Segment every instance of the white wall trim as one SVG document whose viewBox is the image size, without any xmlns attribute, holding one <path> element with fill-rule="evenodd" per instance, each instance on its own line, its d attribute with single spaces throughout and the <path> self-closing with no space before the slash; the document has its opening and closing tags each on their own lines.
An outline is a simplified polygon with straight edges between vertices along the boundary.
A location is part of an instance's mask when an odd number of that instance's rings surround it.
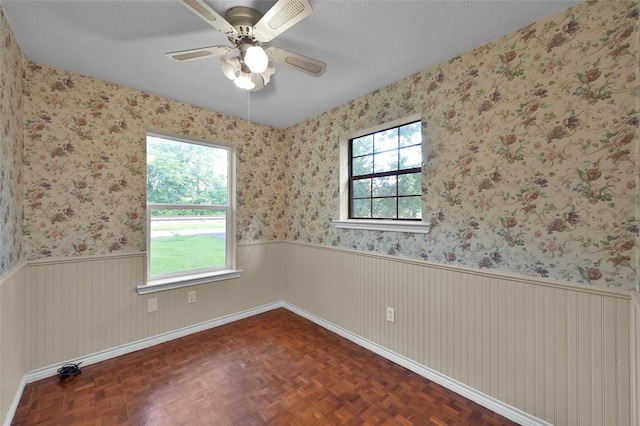
<svg viewBox="0 0 640 426">
<path fill-rule="evenodd" d="M 19 404 L 21 398 L 23 393 L 26 382 L 24 376 L 18 385 L 18 386 L 11 404 L 8 408 L 6 416 L 3 422 L 3 426 L 9 426 L 14 416 Z M 13 275 L 18 273 L 28 265 L 26 261 L 21 261 L 4 273 L 0 275 L 0 287 L 1 289 L 3 284 L 10 281 L 13 277 Z"/>
<path fill-rule="evenodd" d="M 20 382 L 10 406 L 8 409 L 6 416 L 3 422 L 3 426 L 10 426 L 16 412 L 24 390 L 26 383 L 26 374 Z"/>
<path fill-rule="evenodd" d="M 287 241 L 283 240 L 261 240 L 263 241 L 242 242 L 237 243 L 235 247 L 251 247 L 255 246 L 272 245 L 277 244 L 277 245 L 281 244 Z"/>
<path fill-rule="evenodd" d="M 136 287 L 137 294 L 141 295 L 176 289 L 189 286 L 192 286 L 237 278 L 241 277 L 243 272 L 242 270 L 224 270 L 213 272 L 176 277 L 169 278 L 153 281 Z"/>
<path fill-rule="evenodd" d="M 640 323 L 640 294 L 632 290 L 630 304 L 630 333 L 629 337 L 630 341 L 630 378 L 631 424 L 640 426 L 640 396 L 638 393 L 640 390 L 640 330 L 637 328 Z"/>
<path fill-rule="evenodd" d="M 452 391 L 457 393 L 466 398 L 523 426 L 552 426 L 551 424 L 483 393 L 434 370 L 403 356 L 384 347 L 325 320 L 286 302 L 283 302 L 283 307 L 315 323 L 320 326 L 337 334 L 395 363 Z"/>
<path fill-rule="evenodd" d="M 227 324 L 275 309 L 283 307 L 282 302 L 275 302 L 233 314 L 228 315 L 161 334 L 101 351 L 91 354 L 66 361 L 27 372 L 23 381 L 26 383 L 31 383 L 46 378 L 57 375 L 57 370 L 62 365 L 68 363 L 78 363 L 82 362 L 82 366 L 86 366 L 140 350 L 195 333 Z"/>
<path fill-rule="evenodd" d="M 332 220 L 332 223 L 335 228 L 350 229 L 387 231 L 392 232 L 415 233 L 423 233 L 425 234 L 429 232 L 431 225 L 430 223 L 419 221 L 408 221 L 372 220 L 350 219 L 342 219 L 340 220 Z"/>
<path fill-rule="evenodd" d="M 132 253 L 120 253 L 104 254 L 80 256 L 68 257 L 54 257 L 30 260 L 27 262 L 28 266 L 37 266 L 50 264 L 73 263 L 88 261 L 111 260 L 119 258 L 146 257 L 146 252 L 134 252 Z"/>
</svg>

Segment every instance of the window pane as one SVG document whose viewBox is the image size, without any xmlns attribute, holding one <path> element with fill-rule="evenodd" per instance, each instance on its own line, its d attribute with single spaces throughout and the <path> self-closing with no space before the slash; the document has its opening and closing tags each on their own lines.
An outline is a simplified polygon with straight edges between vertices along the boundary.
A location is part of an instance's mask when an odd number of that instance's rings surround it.
<svg viewBox="0 0 640 426">
<path fill-rule="evenodd" d="M 353 204 L 352 213 L 353 217 L 358 218 L 371 218 L 371 199 L 368 198 L 366 199 L 353 200 Z"/>
<path fill-rule="evenodd" d="M 377 198 L 372 200 L 372 208 L 373 218 L 396 218 L 396 202 L 397 198 Z"/>
<path fill-rule="evenodd" d="M 379 152 L 398 148 L 398 132 L 397 128 L 387 130 L 374 134 L 374 151 Z"/>
<path fill-rule="evenodd" d="M 352 176 L 358 176 L 367 174 L 371 174 L 373 171 L 373 156 L 369 155 L 367 156 L 353 158 L 352 163 Z"/>
<path fill-rule="evenodd" d="M 372 187 L 373 185 L 372 196 L 375 197 L 380 197 L 395 196 L 397 193 L 397 176 L 388 176 L 386 177 L 372 178 Z"/>
<path fill-rule="evenodd" d="M 421 129 L 421 122 L 419 121 L 414 123 L 408 124 L 400 127 L 400 147 L 412 145 L 421 144 L 422 140 Z"/>
<path fill-rule="evenodd" d="M 398 176 L 398 195 L 421 195 L 422 190 L 421 187 L 421 173 L 412 173 Z"/>
<path fill-rule="evenodd" d="M 366 135 L 352 140 L 352 156 L 359 156 L 369 154 L 371 154 L 373 150 L 373 135 Z"/>
<path fill-rule="evenodd" d="M 353 184 L 352 191 L 352 198 L 364 198 L 371 197 L 371 179 L 362 179 L 353 181 L 352 186 Z"/>
<path fill-rule="evenodd" d="M 228 150 L 220 148 L 148 136 L 147 141 L 147 201 L 151 203 L 176 204 L 228 205 L 228 189 Z"/>
<path fill-rule="evenodd" d="M 151 209 L 150 238 L 150 275 L 153 276 L 226 266 L 226 212 L 213 210 L 186 210 L 164 209 Z"/>
<path fill-rule="evenodd" d="M 398 150 L 389 151 L 377 154 L 374 155 L 374 173 L 380 173 L 382 172 L 398 170 Z"/>
<path fill-rule="evenodd" d="M 421 146 L 411 146 L 413 147 L 403 148 L 399 150 L 400 156 L 400 169 L 408 169 L 418 167 L 420 167 L 422 163 L 422 151 Z"/>
<path fill-rule="evenodd" d="M 350 218 L 410 219 L 417 220 L 421 219 L 422 175 L 423 156 L 422 151 L 422 121 L 417 121 L 401 125 L 354 138 L 349 141 L 349 158 L 350 164 L 349 187 Z M 403 211 L 398 213 L 399 203 L 402 204 Z"/>
<path fill-rule="evenodd" d="M 402 197 L 398 199 L 398 218 L 405 219 L 421 219 L 421 196 L 415 196 L 413 197 Z"/>
</svg>

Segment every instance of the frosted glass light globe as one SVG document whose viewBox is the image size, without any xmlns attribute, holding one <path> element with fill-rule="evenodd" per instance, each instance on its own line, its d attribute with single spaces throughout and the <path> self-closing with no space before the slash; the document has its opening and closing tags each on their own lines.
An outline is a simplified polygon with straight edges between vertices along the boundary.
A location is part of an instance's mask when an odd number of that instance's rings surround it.
<svg viewBox="0 0 640 426">
<path fill-rule="evenodd" d="M 265 71 L 268 65 L 268 57 L 263 48 L 259 46 L 250 46 L 246 51 L 244 59 L 245 63 L 253 73 L 261 73 Z"/>
</svg>

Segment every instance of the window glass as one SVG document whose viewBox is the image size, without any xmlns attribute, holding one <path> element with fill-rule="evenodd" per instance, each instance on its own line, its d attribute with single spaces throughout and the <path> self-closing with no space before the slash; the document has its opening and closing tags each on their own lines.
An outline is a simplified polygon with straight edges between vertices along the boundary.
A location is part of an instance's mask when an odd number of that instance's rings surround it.
<svg viewBox="0 0 640 426">
<path fill-rule="evenodd" d="M 400 197 L 398 200 L 398 215 L 400 219 L 421 219 L 421 196 L 414 196 L 412 197 Z"/>
<path fill-rule="evenodd" d="M 353 194 L 354 198 L 371 198 L 371 179 L 362 179 L 353 182 Z"/>
<path fill-rule="evenodd" d="M 147 139 L 147 204 L 148 238 L 148 274 L 150 280 L 189 275 L 210 271 L 230 269 L 232 236 L 229 186 L 230 182 L 231 150 L 227 147 L 149 135 Z"/>
<path fill-rule="evenodd" d="M 352 174 L 355 176 L 359 176 L 369 174 L 373 172 L 373 156 L 371 155 L 360 157 L 354 157 L 352 161 Z"/>
<path fill-rule="evenodd" d="M 411 168 L 420 167 L 422 160 L 422 151 L 421 146 L 410 146 L 412 147 L 402 148 L 399 151 L 399 169 L 407 169 Z"/>
<path fill-rule="evenodd" d="M 372 196 L 375 197 L 382 197 L 395 196 L 397 193 L 397 176 L 386 176 L 382 177 L 372 178 L 372 187 L 373 185 Z"/>
<path fill-rule="evenodd" d="M 422 141 L 421 128 L 421 122 L 415 122 L 399 127 L 400 137 L 400 146 L 403 147 L 411 145 L 421 145 Z"/>
<path fill-rule="evenodd" d="M 387 151 L 380 153 L 374 155 L 374 173 L 379 173 L 389 171 L 393 171 L 398 169 L 398 150 L 393 150 L 391 151 Z"/>
<path fill-rule="evenodd" d="M 391 219 L 396 217 L 396 198 L 374 198 L 372 201 L 372 217 L 380 219 Z"/>
<path fill-rule="evenodd" d="M 398 145 L 398 132 L 397 128 L 393 128 L 388 130 L 379 132 L 374 134 L 374 151 L 377 152 L 392 150 L 393 149 L 397 149 Z"/>
<path fill-rule="evenodd" d="M 420 220 L 422 216 L 422 137 L 421 120 L 353 138 L 349 142 L 349 163 L 350 167 L 349 184 L 349 219 L 387 219 Z"/>
<path fill-rule="evenodd" d="M 228 171 L 227 150 L 198 144 L 178 141 L 149 136 L 147 146 L 147 201 L 153 203 L 186 204 L 211 205 L 226 204 L 228 200 Z"/>
<path fill-rule="evenodd" d="M 152 209 L 151 214 L 150 238 L 151 268 L 151 276 L 181 273 L 204 269 L 224 267 L 226 263 L 225 252 L 226 228 L 226 212 L 217 210 L 170 210 Z"/>
<path fill-rule="evenodd" d="M 353 216 L 356 218 L 371 218 L 371 197 L 366 199 L 357 199 L 353 201 Z"/>
<path fill-rule="evenodd" d="M 352 143 L 353 157 L 362 155 L 371 154 L 373 151 L 373 135 L 367 135 L 362 137 L 353 139 Z"/>
<path fill-rule="evenodd" d="M 411 174 L 398 175 L 398 195 L 402 196 L 411 195 L 421 195 L 421 173 L 411 173 Z"/>
</svg>

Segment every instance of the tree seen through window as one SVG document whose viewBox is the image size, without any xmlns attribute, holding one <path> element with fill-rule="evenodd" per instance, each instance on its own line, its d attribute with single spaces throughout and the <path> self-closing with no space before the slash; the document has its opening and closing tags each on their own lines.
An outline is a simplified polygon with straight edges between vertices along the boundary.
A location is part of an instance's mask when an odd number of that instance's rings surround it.
<svg viewBox="0 0 640 426">
<path fill-rule="evenodd" d="M 349 182 L 350 200 L 350 219 L 387 219 L 420 220 L 422 216 L 422 135 L 421 122 L 417 121 L 381 131 L 357 137 L 350 140 L 350 178 Z"/>
</svg>

